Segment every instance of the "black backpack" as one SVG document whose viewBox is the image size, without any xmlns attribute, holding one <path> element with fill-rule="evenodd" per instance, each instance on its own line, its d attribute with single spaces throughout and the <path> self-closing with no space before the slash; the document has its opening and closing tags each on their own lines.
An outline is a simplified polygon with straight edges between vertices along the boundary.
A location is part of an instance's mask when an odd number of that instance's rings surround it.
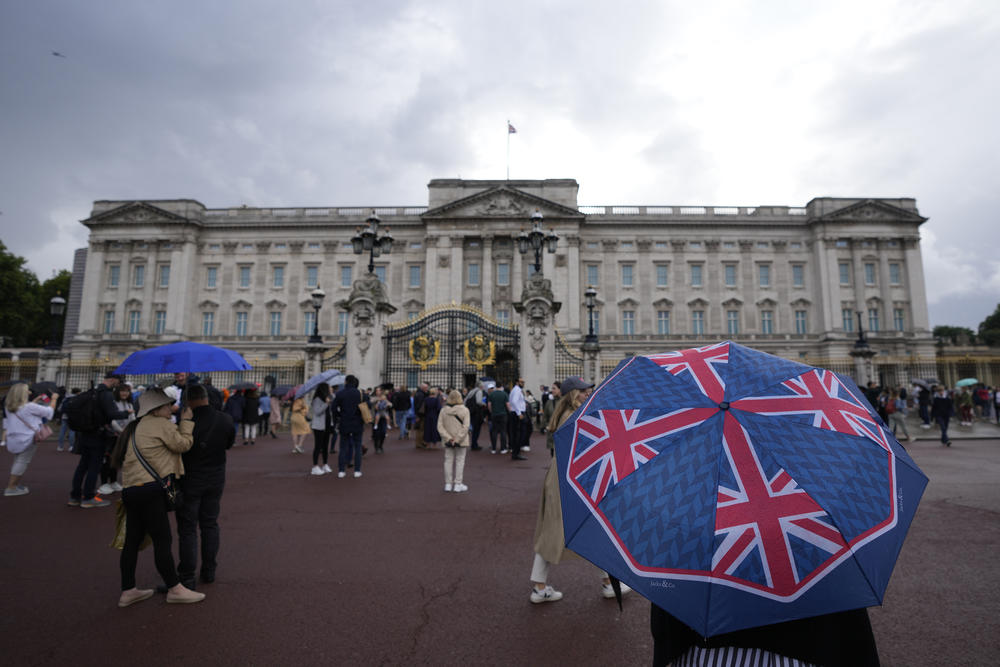
<svg viewBox="0 0 1000 667">
<path fill-rule="evenodd" d="M 68 400 L 64 410 L 69 428 L 75 431 L 84 432 L 91 432 L 99 430 L 106 424 L 97 393 L 97 388 L 92 388 Z"/>
<path fill-rule="evenodd" d="M 476 397 L 478 393 L 478 389 L 473 389 L 468 392 L 464 402 L 465 406 L 469 409 L 470 415 L 475 414 L 478 410 L 482 408 L 482 403 L 476 400 Z"/>
</svg>

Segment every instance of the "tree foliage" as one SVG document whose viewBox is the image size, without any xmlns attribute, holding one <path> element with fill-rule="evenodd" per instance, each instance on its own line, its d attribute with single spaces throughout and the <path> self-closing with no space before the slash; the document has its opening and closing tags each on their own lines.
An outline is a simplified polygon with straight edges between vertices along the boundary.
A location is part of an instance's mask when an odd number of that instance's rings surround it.
<svg viewBox="0 0 1000 667">
<path fill-rule="evenodd" d="M 1000 346 L 1000 305 L 999 303 L 993 313 L 985 318 L 979 325 L 978 331 L 980 339 L 988 345 L 993 346 Z"/>
<path fill-rule="evenodd" d="M 8 251 L 5 245 L 0 240 L 0 294 L 4 295 L 0 303 L 0 337 L 5 345 L 20 347 L 39 347 L 48 343 L 52 335 L 53 320 L 49 312 L 49 300 L 59 291 L 63 298 L 68 298 L 71 273 L 65 269 L 43 284 L 26 266 L 27 260 Z M 61 341 L 65 317 L 61 317 L 57 323 L 56 339 Z"/>
<path fill-rule="evenodd" d="M 961 338 L 965 338 L 965 344 L 972 343 L 975 341 L 976 335 L 972 329 L 965 327 L 960 327 L 944 325 L 934 326 L 932 333 L 935 338 L 953 345 L 959 345 Z"/>
</svg>

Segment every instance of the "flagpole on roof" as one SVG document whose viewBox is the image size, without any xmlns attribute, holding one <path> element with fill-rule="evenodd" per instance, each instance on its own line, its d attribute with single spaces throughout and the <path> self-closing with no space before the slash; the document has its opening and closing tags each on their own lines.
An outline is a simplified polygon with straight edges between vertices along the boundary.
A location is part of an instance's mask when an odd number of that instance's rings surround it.
<svg viewBox="0 0 1000 667">
<path fill-rule="evenodd" d="M 509 176 L 510 154 L 510 135 L 517 132 L 513 125 L 512 125 L 508 118 L 507 123 L 507 175 L 506 177 L 508 181 L 510 180 Z"/>
</svg>

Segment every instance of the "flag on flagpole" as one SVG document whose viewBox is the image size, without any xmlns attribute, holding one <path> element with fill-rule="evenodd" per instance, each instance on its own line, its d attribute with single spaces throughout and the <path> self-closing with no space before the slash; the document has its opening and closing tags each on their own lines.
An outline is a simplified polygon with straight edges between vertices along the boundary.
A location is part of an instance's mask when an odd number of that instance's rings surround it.
<svg viewBox="0 0 1000 667">
<path fill-rule="evenodd" d="M 517 133 L 517 131 L 515 127 L 508 121 L 508 134 L 512 134 Z"/>
</svg>

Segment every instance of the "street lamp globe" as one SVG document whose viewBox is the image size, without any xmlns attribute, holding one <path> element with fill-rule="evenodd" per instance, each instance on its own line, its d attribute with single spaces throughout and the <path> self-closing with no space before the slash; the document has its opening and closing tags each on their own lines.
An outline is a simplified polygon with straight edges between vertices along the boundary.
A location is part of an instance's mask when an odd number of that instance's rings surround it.
<svg viewBox="0 0 1000 667">
<path fill-rule="evenodd" d="M 322 307 L 323 301 L 326 295 L 324 291 L 318 286 L 311 292 L 310 297 L 313 307 L 318 310 Z"/>
<path fill-rule="evenodd" d="M 50 301 L 50 314 L 54 317 L 59 317 L 64 314 L 66 305 L 66 300 L 60 296 L 58 292 Z"/>
</svg>

